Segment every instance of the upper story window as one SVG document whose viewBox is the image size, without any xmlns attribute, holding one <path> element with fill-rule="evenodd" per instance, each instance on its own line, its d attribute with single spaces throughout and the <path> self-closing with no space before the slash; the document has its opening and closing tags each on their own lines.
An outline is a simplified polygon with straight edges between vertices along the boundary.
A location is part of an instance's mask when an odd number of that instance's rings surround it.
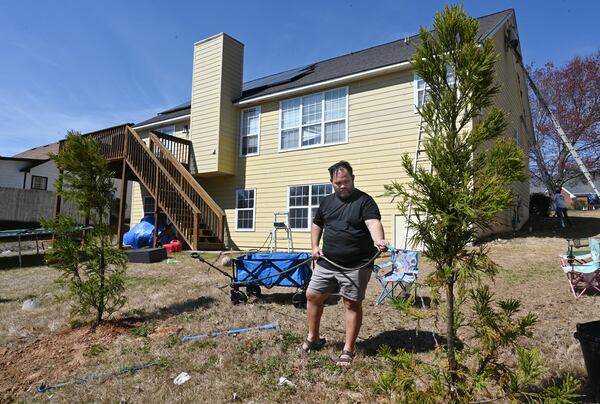
<svg viewBox="0 0 600 404">
<path fill-rule="evenodd" d="M 236 231 L 254 231 L 255 206 L 255 197 L 256 193 L 255 189 L 240 189 L 236 191 Z"/>
<path fill-rule="evenodd" d="M 171 126 L 166 126 L 155 129 L 154 131 L 159 132 L 166 135 L 174 136 L 176 130 L 175 125 L 169 125 Z"/>
<path fill-rule="evenodd" d="M 347 142 L 347 87 L 332 90 L 283 101 L 280 104 L 280 150 L 292 150 L 302 148 L 342 143 Z"/>
<path fill-rule="evenodd" d="M 240 154 L 243 156 L 255 155 L 259 154 L 259 144 L 260 122 L 260 106 L 243 110 L 241 114 L 240 149 Z"/>
<path fill-rule="evenodd" d="M 312 221 L 322 199 L 333 192 L 332 186 L 329 182 L 322 184 L 317 184 L 294 186 L 289 186 L 288 191 L 288 200 L 289 224 L 291 229 L 306 230 L 310 229 Z"/>
<path fill-rule="evenodd" d="M 43 176 L 40 176 L 32 175 L 31 180 L 31 189 L 46 190 L 47 190 L 47 184 L 48 178 Z"/>
<path fill-rule="evenodd" d="M 429 100 L 428 90 L 424 81 L 416 72 L 414 75 L 413 88 L 414 86 L 414 97 L 415 113 L 417 108 L 421 108 L 424 103 Z M 447 68 L 447 80 L 450 85 L 455 84 L 455 77 L 453 72 L 449 65 Z"/>
</svg>

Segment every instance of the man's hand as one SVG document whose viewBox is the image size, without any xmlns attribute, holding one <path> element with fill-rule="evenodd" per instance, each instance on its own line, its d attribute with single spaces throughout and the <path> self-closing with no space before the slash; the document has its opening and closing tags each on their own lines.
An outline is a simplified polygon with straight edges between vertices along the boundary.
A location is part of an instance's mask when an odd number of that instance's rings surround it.
<svg viewBox="0 0 600 404">
<path fill-rule="evenodd" d="M 376 242 L 375 245 L 377 247 L 378 251 L 383 252 L 387 251 L 387 245 L 389 245 L 389 241 L 383 239 Z"/>
<path fill-rule="evenodd" d="M 323 254 L 321 248 L 318 246 L 314 246 L 316 247 L 312 247 L 312 256 L 313 260 L 316 260 L 320 258 Z"/>
</svg>

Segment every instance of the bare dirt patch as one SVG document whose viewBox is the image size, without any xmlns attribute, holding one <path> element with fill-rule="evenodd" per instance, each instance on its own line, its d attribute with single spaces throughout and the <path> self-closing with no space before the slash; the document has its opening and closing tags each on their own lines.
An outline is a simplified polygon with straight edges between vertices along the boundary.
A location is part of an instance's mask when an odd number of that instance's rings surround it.
<svg viewBox="0 0 600 404">
<path fill-rule="evenodd" d="M 342 347 L 344 325 L 342 304 L 336 303 L 325 308 L 322 331 L 329 343 L 323 350 L 306 356 L 296 355 L 295 349 L 305 336 L 306 312 L 292 307 L 293 289 L 277 287 L 263 292 L 262 298 L 251 298 L 248 304 L 233 306 L 229 300 L 228 279 L 182 252 L 171 256 L 174 260 L 153 264 L 130 264 L 128 271 L 127 291 L 128 303 L 112 322 L 101 327 L 92 335 L 87 328 L 69 329 L 68 306 L 54 299 L 56 271 L 43 266 L 0 271 L 0 400 L 39 401 L 50 397 L 57 402 L 121 401 L 134 402 L 376 402 L 390 399 L 375 395 L 370 387 L 384 367 L 376 353 L 382 343 L 430 356 L 441 333 L 430 320 L 422 322 L 418 334 L 416 322 L 404 317 L 387 303 L 373 306 L 380 289 L 373 278 L 367 293 L 364 324 L 359 337 L 359 354 L 353 367 L 347 370 L 336 368 L 333 361 Z M 546 357 L 547 377 L 561 377 L 566 371 L 585 378 L 581 350 L 573 335 L 576 323 L 597 320 L 600 307 L 599 296 L 589 295 L 574 299 L 559 265 L 557 255 L 566 249 L 565 237 L 600 235 L 600 212 L 577 212 L 574 229 L 559 231 L 551 219 L 535 225 L 535 232 L 506 236 L 485 243 L 501 269 L 492 287 L 498 298 L 515 297 L 522 301 L 524 311 L 533 311 L 541 318 L 528 345 L 538 347 Z M 40 383 L 53 384 L 151 362 L 161 360 L 162 366 L 104 380 L 69 386 L 42 394 L 35 392 Z M 281 332 L 265 331 L 242 334 L 236 337 L 220 337 L 182 343 L 181 336 L 268 324 L 276 321 L 281 325 Z M 38 298 L 41 307 L 33 311 L 20 310 L 27 298 Z M 193 377 L 181 386 L 173 385 L 173 379 L 184 370 Z M 281 376 L 291 381 L 293 385 L 277 385 Z M 431 268 L 424 261 L 422 277 Z M 420 293 L 427 301 L 428 291 L 423 287 Z"/>
<path fill-rule="evenodd" d="M 60 380 L 87 363 L 86 353 L 93 347 L 110 344 L 115 337 L 126 332 L 133 325 L 129 324 L 108 323 L 100 326 L 92 333 L 89 327 L 75 329 L 64 329 L 47 337 L 13 350 L 3 349 L 0 366 L 3 370 L 0 380 L 1 401 L 8 401 L 25 392 L 30 392 L 49 380 Z"/>
</svg>

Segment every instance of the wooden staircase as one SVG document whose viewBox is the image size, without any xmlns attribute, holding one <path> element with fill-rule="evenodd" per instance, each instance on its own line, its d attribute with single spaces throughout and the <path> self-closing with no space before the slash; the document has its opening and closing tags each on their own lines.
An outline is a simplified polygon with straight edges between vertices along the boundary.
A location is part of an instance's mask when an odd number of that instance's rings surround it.
<svg viewBox="0 0 600 404">
<path fill-rule="evenodd" d="M 192 176 L 189 171 L 190 141 L 154 132 L 150 134 L 148 146 L 130 125 L 122 125 L 104 130 L 87 134 L 95 139 L 107 160 L 112 163 L 122 162 L 124 176 L 127 168 L 155 199 L 155 206 L 161 209 L 175 227 L 180 235 L 193 250 L 224 249 L 224 231 L 225 213 Z"/>
</svg>

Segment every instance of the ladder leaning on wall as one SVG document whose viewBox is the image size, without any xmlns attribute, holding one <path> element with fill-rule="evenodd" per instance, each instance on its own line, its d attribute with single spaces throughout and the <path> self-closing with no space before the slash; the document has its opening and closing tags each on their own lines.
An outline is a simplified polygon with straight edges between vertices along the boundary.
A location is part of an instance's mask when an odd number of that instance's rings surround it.
<svg viewBox="0 0 600 404">
<path fill-rule="evenodd" d="M 417 142 L 415 156 L 413 163 L 413 170 L 417 171 L 417 168 L 423 165 L 427 165 L 428 171 L 431 173 L 433 169 L 431 162 L 426 154 L 425 146 L 426 142 L 423 117 L 421 116 L 419 121 Z M 404 225 L 401 235 L 400 242 L 396 241 L 399 248 L 406 249 L 411 249 L 410 240 L 415 232 L 411 230 L 408 225 L 410 221 L 415 215 L 415 211 L 411 202 L 408 208 Z M 420 243 L 416 246 L 416 249 L 422 251 L 424 246 Z M 412 190 L 414 191 L 414 179 Z"/>
</svg>

